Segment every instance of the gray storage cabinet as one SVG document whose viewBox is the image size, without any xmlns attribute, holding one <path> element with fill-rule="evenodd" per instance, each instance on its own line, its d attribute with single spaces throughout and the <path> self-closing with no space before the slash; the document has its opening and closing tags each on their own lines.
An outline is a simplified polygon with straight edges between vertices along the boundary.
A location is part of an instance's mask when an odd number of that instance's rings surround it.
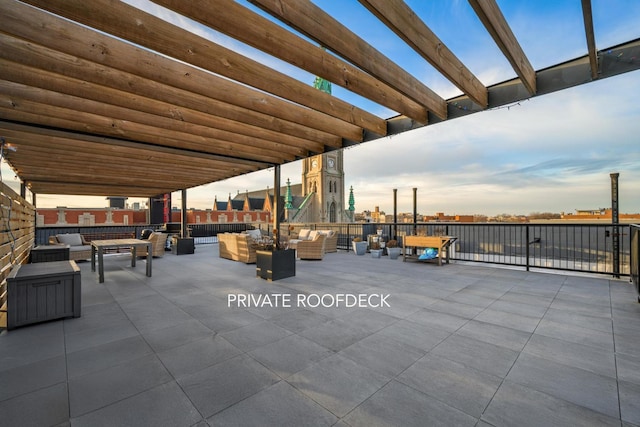
<svg viewBox="0 0 640 427">
<path fill-rule="evenodd" d="M 81 281 L 80 270 L 74 261 L 54 261 L 16 266 L 7 278 L 7 329 L 45 321 L 69 317 L 81 317 Z"/>
<path fill-rule="evenodd" d="M 41 246 L 38 246 L 32 249 L 30 253 L 30 263 L 44 262 L 61 261 L 70 260 L 70 245 L 45 245 Z"/>
</svg>

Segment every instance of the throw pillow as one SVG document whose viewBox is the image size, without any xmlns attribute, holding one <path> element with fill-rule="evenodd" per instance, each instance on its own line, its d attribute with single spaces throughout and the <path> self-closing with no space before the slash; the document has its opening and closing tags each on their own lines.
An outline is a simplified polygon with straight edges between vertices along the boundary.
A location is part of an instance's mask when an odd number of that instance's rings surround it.
<svg viewBox="0 0 640 427">
<path fill-rule="evenodd" d="M 301 229 L 298 235 L 298 239 L 303 240 L 309 240 L 309 235 L 311 231 L 310 229 Z"/>
<path fill-rule="evenodd" d="M 65 244 L 67 244 L 71 246 L 81 246 L 82 244 L 82 240 L 80 234 L 76 233 L 71 233 L 67 234 L 59 234 L 56 236 L 59 242 Z"/>
</svg>

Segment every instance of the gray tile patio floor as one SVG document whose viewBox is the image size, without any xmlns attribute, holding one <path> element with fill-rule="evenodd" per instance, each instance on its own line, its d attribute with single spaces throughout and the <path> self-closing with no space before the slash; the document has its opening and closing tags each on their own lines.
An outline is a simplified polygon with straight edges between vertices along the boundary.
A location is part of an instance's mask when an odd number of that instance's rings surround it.
<svg viewBox="0 0 640 427">
<path fill-rule="evenodd" d="M 328 254 L 323 261 L 297 261 L 297 276 L 271 283 L 255 277 L 255 266 L 219 259 L 217 244 L 197 246 L 195 255 L 168 255 L 154 260 L 152 278 L 145 277 L 144 260 L 131 269 L 127 255 L 107 257 L 104 284 L 99 284 L 88 262 L 81 263 L 83 304 L 81 317 L 20 328 L 0 334 L 0 425 L 13 426 L 193 426 L 433 426 L 567 426 L 640 425 L 640 306 L 629 281 L 505 269 L 467 264 L 433 265 L 342 253 Z M 388 294 L 388 308 L 301 307 L 296 304 L 297 293 L 306 296 L 348 294 Z M 227 304 L 229 294 L 284 295 L 291 295 L 291 307 L 238 308 Z"/>
</svg>

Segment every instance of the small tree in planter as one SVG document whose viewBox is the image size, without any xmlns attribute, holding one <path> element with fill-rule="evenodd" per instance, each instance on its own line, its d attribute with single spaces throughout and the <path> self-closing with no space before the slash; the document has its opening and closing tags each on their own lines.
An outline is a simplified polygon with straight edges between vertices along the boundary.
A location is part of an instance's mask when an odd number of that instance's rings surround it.
<svg viewBox="0 0 640 427">
<path fill-rule="evenodd" d="M 398 243 L 397 240 L 394 239 L 390 240 L 386 243 L 387 254 L 388 253 L 390 259 L 397 259 L 401 253 L 401 249 L 402 248 L 398 247 Z"/>
<path fill-rule="evenodd" d="M 352 244 L 354 252 L 358 255 L 364 255 L 366 252 L 367 246 L 367 242 L 362 240 L 362 238 L 358 237 L 357 237 L 352 240 Z"/>
</svg>

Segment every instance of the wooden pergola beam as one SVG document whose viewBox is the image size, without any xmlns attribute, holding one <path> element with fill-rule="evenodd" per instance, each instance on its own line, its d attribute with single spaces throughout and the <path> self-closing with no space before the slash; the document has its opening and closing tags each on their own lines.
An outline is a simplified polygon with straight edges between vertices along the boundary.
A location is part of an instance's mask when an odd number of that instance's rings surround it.
<svg viewBox="0 0 640 427">
<path fill-rule="evenodd" d="M 94 196 L 95 195 L 133 197 L 152 197 L 159 194 L 168 193 L 179 190 L 179 188 L 168 189 L 164 187 L 149 187 L 124 185 L 111 185 L 107 183 L 99 184 L 87 184 L 76 182 L 60 182 L 38 181 L 29 181 L 27 187 L 36 194 L 66 194 Z"/>
<path fill-rule="evenodd" d="M 193 137 L 175 132 L 163 131 L 153 127 L 120 120 L 115 120 L 88 113 L 41 104 L 28 101 L 14 102 L 0 95 L 0 118 L 20 122 L 30 123 L 55 128 L 68 129 L 89 134 L 106 136 L 134 140 L 150 144 L 203 152 L 231 157 L 257 160 L 268 163 L 275 164 L 294 160 L 296 156 L 279 153 L 272 153 L 256 148 L 232 146 L 228 142 L 197 136 Z"/>
<path fill-rule="evenodd" d="M 0 80 L 0 102 L 13 100 L 19 105 L 21 101 L 28 101 L 34 103 L 28 105 L 45 105 L 49 107 L 58 107 L 64 110 L 76 110 L 80 115 L 87 114 L 101 117 L 113 123 L 118 122 L 123 122 L 156 128 L 152 133 L 163 133 L 170 139 L 171 135 L 195 138 L 203 137 L 220 142 L 222 146 L 227 146 L 231 149 L 246 149 L 255 148 L 261 150 L 274 151 L 301 157 L 308 155 L 309 150 L 314 151 L 321 151 L 324 147 L 320 144 L 308 141 L 301 141 L 299 145 L 290 145 L 222 130 L 185 122 L 181 120 L 170 119 L 152 114 L 131 109 L 55 92 Z"/>
<path fill-rule="evenodd" d="M 386 134 L 386 124 L 383 119 L 327 94 L 318 95 L 313 88 L 259 63 L 125 3 L 105 0 L 95 0 L 88 2 L 81 0 L 24 0 L 28 3 L 158 52 L 271 94 L 299 105 L 290 104 L 288 109 L 298 114 L 308 114 L 316 117 L 319 112 L 382 135 Z M 110 50 L 97 48 L 89 43 L 89 48 L 93 50 L 93 54 L 106 60 L 126 61 L 127 56 L 116 55 Z M 227 95 L 238 101 L 238 92 L 252 91 L 254 98 L 265 98 L 265 94 L 235 84 L 236 91 L 226 91 Z M 194 80 L 198 70 L 192 67 L 195 74 L 179 74 L 179 79 L 186 82 Z M 142 60 L 128 65 L 137 70 L 145 68 Z M 205 85 L 199 84 L 200 93 L 207 93 L 211 90 Z M 57 49 L 64 51 L 67 40 L 62 40 Z M 58 22 L 59 27 L 69 25 L 82 28 L 72 23 Z M 39 16 L 37 20 L 49 20 L 53 18 Z M 170 60 L 174 67 L 180 66 L 179 62 Z M 154 66 L 153 71 L 158 75 L 159 66 Z M 206 80 L 213 81 L 215 76 L 209 75 Z M 96 33 L 91 33 L 91 38 L 96 39 Z M 33 21 L 35 17 L 31 16 L 27 21 Z M 361 136 L 353 140 L 362 141 Z"/>
<path fill-rule="evenodd" d="M 212 109 L 219 112 L 230 105 L 275 117 L 355 141 L 362 141 L 362 128 L 358 126 L 317 111 L 294 104 L 230 81 L 197 68 L 139 48 L 23 4 L 13 9 L 0 2 L 0 14 L 7 13 L 7 24 L 3 28 L 4 33 L 15 35 L 15 39 L 4 34 L 1 56 L 12 61 L 81 79 L 88 79 L 95 83 L 154 98 L 160 97 L 167 102 L 179 101 L 178 105 L 184 105 L 185 101 L 204 103 L 213 103 Z M 38 44 L 34 47 L 25 39 Z M 49 31 L 43 32 L 42 27 L 46 27 Z"/>
<path fill-rule="evenodd" d="M 427 123 L 427 109 L 407 96 L 357 68 L 270 21 L 232 0 L 185 2 L 178 0 L 152 0 L 155 2 L 256 48 L 334 83 L 392 110 L 405 115 L 421 123 Z M 443 114 L 442 108 L 434 108 L 438 114 Z M 337 30 L 337 28 L 326 29 Z"/>
<path fill-rule="evenodd" d="M 339 135 L 332 135 L 328 131 L 311 128 L 254 111 L 228 104 L 193 93 L 99 66 L 66 56 L 56 61 L 53 51 L 31 44 L 31 51 L 53 55 L 37 62 L 39 66 L 54 70 L 65 75 L 1 59 L 0 66 L 3 70 L 2 77 L 15 82 L 63 93 L 132 108 L 187 122 L 191 122 L 279 142 L 296 144 L 301 141 L 309 141 L 336 148 L 340 147 L 342 143 Z M 25 50 L 15 46 L 26 47 L 26 42 L 0 35 L 0 57 L 26 61 Z M 136 92 L 124 92 L 130 83 Z M 85 79 L 81 79 L 82 72 L 87 73 Z M 112 86 L 104 86 L 99 83 Z"/>
<path fill-rule="evenodd" d="M 55 147 L 50 144 L 40 144 L 32 140 L 27 142 L 17 139 L 12 142 L 15 146 L 20 146 L 20 150 L 10 153 L 13 160 L 21 159 L 20 165 L 42 162 L 43 168 L 57 168 L 57 162 L 77 166 L 81 169 L 87 169 L 93 167 L 108 169 L 122 170 L 128 175 L 140 172 L 130 169 L 134 165 L 146 170 L 143 174 L 148 174 L 155 171 L 156 167 L 147 168 L 161 164 L 171 165 L 171 158 L 167 156 L 156 156 L 144 158 L 135 155 L 134 150 L 115 146 L 113 150 L 98 150 L 97 144 L 86 144 L 82 145 L 59 142 Z M 192 158 L 177 160 L 182 167 L 171 170 L 171 174 L 176 177 L 195 178 L 194 174 L 203 172 L 208 175 L 219 175 L 224 176 L 227 172 L 224 164 L 212 162 L 202 162 Z"/>
<path fill-rule="evenodd" d="M 33 138 L 28 139 L 16 137 L 11 139 L 13 146 L 20 146 L 20 150 L 11 154 L 12 161 L 22 159 L 19 163 L 23 167 L 28 161 L 44 159 L 44 166 L 51 167 L 53 162 L 62 161 L 69 164 L 73 163 L 82 168 L 92 164 L 108 165 L 113 164 L 126 168 L 138 167 L 153 170 L 159 165 L 180 165 L 180 169 L 171 171 L 176 176 L 183 174 L 187 176 L 202 171 L 223 176 L 228 173 L 228 164 L 214 161 L 207 161 L 193 157 L 185 156 L 178 158 L 147 150 L 147 156 L 139 154 L 139 150 L 114 146 L 115 147 L 100 147 L 93 143 L 82 143 L 60 139 L 48 139 L 44 142 L 37 141 Z M 248 167 L 239 170 L 252 171 Z"/>
<path fill-rule="evenodd" d="M 118 150 L 125 149 L 130 153 L 149 158 L 155 158 L 155 156 L 163 156 L 167 159 L 172 159 L 176 162 L 196 162 L 203 161 L 213 165 L 218 165 L 232 172 L 255 171 L 268 167 L 270 164 L 251 160 L 235 159 L 198 151 L 180 149 L 171 147 L 157 146 L 119 139 L 94 136 L 21 124 L 0 120 L 0 130 L 9 140 L 15 138 L 22 140 L 29 144 L 38 144 L 42 143 L 54 146 L 61 144 L 77 144 L 73 147 L 92 146 L 96 145 L 100 151 Z"/>
<path fill-rule="evenodd" d="M 591 0 L 581 0 L 586 40 L 588 50 L 588 54 L 591 71 L 591 75 L 594 80 L 598 78 L 598 64 L 594 30 L 592 13 Z"/>
<path fill-rule="evenodd" d="M 447 114 L 446 101 L 425 85 L 388 58 L 368 43 L 314 4 L 306 0 L 248 0 L 252 3 L 314 40 L 322 46 L 334 52 L 360 68 L 436 114 L 440 118 L 445 119 Z M 282 55 L 284 51 L 274 48 L 271 53 Z M 256 32 L 252 38 L 263 37 L 260 33 Z M 162 4 L 172 0 L 157 0 Z M 272 33 L 272 29 L 263 29 L 267 32 Z M 266 44 L 260 44 L 260 49 L 264 48 Z"/>
<path fill-rule="evenodd" d="M 266 127 L 252 119 L 250 115 L 251 111 L 245 110 L 245 114 L 237 118 L 245 121 L 234 120 L 159 100 L 126 92 L 74 78 L 0 59 L 0 68 L 3 72 L 1 77 L 5 80 L 31 87 L 38 88 L 139 111 L 170 119 L 243 135 L 254 138 L 272 141 L 294 146 L 304 146 L 311 143 L 316 147 L 326 146 L 337 147 L 341 145 L 341 137 L 288 122 L 290 126 L 296 127 L 299 132 L 293 132 L 304 136 L 300 137 L 285 129 L 280 132 Z M 226 109 L 219 109 L 225 112 L 233 108 L 229 104 Z M 268 125 L 274 121 L 265 121 L 264 125 Z"/>
<path fill-rule="evenodd" d="M 366 8 L 403 40 L 473 101 L 485 109 L 488 104 L 488 89 L 477 78 L 429 28 L 411 9 L 407 4 L 401 1 L 375 0 L 359 0 Z M 266 1 L 275 2 L 275 0 L 251 0 L 262 3 Z"/>
<path fill-rule="evenodd" d="M 533 96 L 536 92 L 536 73 L 525 54 L 498 6 L 495 0 L 468 0 L 479 18 L 507 59 L 529 93 Z"/>
</svg>

